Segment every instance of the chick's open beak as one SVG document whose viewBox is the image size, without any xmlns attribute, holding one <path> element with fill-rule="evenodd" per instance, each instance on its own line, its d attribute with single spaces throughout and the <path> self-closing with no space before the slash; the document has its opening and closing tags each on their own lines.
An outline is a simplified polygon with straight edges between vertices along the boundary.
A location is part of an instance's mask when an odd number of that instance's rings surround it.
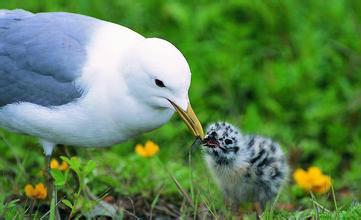
<svg viewBox="0 0 361 220">
<path fill-rule="evenodd" d="M 203 141 L 203 145 L 208 147 L 211 148 L 216 148 L 220 146 L 220 145 L 216 138 L 215 138 L 211 136 L 206 136 L 208 137 L 205 137 Z"/>
<path fill-rule="evenodd" d="M 200 138 L 203 142 L 204 136 L 204 134 L 202 126 L 200 122 L 196 116 L 189 102 L 187 109 L 185 112 L 183 109 L 173 102 L 169 100 L 181 118 L 185 123 L 193 135 Z"/>
</svg>

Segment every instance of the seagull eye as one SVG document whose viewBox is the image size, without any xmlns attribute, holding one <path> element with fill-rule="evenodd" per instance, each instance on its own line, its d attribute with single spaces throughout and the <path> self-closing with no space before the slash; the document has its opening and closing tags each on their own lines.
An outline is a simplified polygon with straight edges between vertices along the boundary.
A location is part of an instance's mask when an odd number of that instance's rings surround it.
<svg viewBox="0 0 361 220">
<path fill-rule="evenodd" d="M 155 79 L 155 84 L 159 87 L 166 87 L 163 82 L 164 81 L 158 80 L 160 79 Z"/>
<path fill-rule="evenodd" d="M 233 141 L 229 139 L 226 139 L 225 141 L 225 145 L 226 143 L 228 145 L 233 143 Z"/>
</svg>

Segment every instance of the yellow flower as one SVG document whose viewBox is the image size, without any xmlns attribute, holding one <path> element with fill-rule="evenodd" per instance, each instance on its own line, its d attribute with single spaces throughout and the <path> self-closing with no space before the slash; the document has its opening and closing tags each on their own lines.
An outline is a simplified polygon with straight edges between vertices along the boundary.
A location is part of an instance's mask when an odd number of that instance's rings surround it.
<svg viewBox="0 0 361 220">
<path fill-rule="evenodd" d="M 68 164 L 64 161 L 63 160 L 61 164 L 59 164 L 58 160 L 54 159 L 52 159 L 50 163 L 50 168 L 52 169 L 56 169 L 62 171 L 64 171 L 68 169 L 69 168 Z"/>
<path fill-rule="evenodd" d="M 315 177 L 321 176 L 323 175 L 321 169 L 317 167 L 311 166 L 313 167 L 309 167 L 308 170 L 308 174 Z"/>
<path fill-rule="evenodd" d="M 24 189 L 25 193 L 27 197 L 33 197 L 35 189 L 34 188 L 31 184 L 27 184 Z"/>
<path fill-rule="evenodd" d="M 322 171 L 317 167 L 309 167 L 307 171 L 304 170 L 299 168 L 293 173 L 293 177 L 297 185 L 301 188 L 307 191 L 310 191 L 320 193 L 324 193 L 328 191 L 330 189 L 331 185 L 331 179 L 329 176 L 322 174 Z"/>
<path fill-rule="evenodd" d="M 59 165 L 59 164 L 58 160 L 54 159 L 52 159 L 50 163 L 50 168 L 53 169 L 58 169 Z"/>
<path fill-rule="evenodd" d="M 47 188 L 43 185 L 45 184 L 39 183 L 34 188 L 32 184 L 27 184 L 24 189 L 26 196 L 32 199 L 40 199 L 42 200 L 46 198 L 47 196 Z"/>
<path fill-rule="evenodd" d="M 293 174 L 293 177 L 296 183 L 302 188 L 308 191 L 311 190 L 312 187 L 309 180 L 309 176 L 307 172 L 302 169 L 298 168 Z"/>
<path fill-rule="evenodd" d="M 60 166 L 59 165 L 59 170 L 64 171 L 68 169 L 69 167 L 69 165 L 64 161 L 63 160 Z"/>
<path fill-rule="evenodd" d="M 143 157 L 151 157 L 158 153 L 159 151 L 159 146 L 153 142 L 149 140 L 145 143 L 145 145 L 144 146 L 140 144 L 137 144 L 135 147 L 135 152 L 139 155 Z"/>
<path fill-rule="evenodd" d="M 328 176 L 322 175 L 324 176 L 322 176 L 315 180 L 313 188 L 313 191 L 319 193 L 325 193 L 330 189 L 331 185 L 331 178 Z"/>
</svg>

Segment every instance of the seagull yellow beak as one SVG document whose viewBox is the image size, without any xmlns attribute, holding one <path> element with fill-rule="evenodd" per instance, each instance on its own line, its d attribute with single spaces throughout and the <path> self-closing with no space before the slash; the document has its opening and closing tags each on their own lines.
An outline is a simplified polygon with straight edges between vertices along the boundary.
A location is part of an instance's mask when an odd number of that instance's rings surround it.
<svg viewBox="0 0 361 220">
<path fill-rule="evenodd" d="M 200 122 L 196 116 L 189 102 L 187 109 L 185 112 L 183 109 L 173 102 L 169 100 L 181 118 L 185 123 L 193 135 L 200 138 L 202 141 L 204 138 L 204 134 L 202 126 Z"/>
</svg>

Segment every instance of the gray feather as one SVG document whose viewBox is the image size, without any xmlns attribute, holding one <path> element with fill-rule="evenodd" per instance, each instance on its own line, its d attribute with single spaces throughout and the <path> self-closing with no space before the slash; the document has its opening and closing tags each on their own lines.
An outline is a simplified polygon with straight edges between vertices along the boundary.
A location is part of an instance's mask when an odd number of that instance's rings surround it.
<svg viewBox="0 0 361 220">
<path fill-rule="evenodd" d="M 93 30 L 100 21 L 96 19 L 80 15 L 65 13 L 43 13 L 35 14 L 22 10 L 0 10 L 0 107 L 13 103 L 20 102 L 29 102 L 44 106 L 56 106 L 63 105 L 76 100 L 82 96 L 82 89 L 75 85 L 76 79 L 80 77 L 82 68 L 86 58 L 86 52 L 85 48 L 91 35 Z"/>
</svg>

